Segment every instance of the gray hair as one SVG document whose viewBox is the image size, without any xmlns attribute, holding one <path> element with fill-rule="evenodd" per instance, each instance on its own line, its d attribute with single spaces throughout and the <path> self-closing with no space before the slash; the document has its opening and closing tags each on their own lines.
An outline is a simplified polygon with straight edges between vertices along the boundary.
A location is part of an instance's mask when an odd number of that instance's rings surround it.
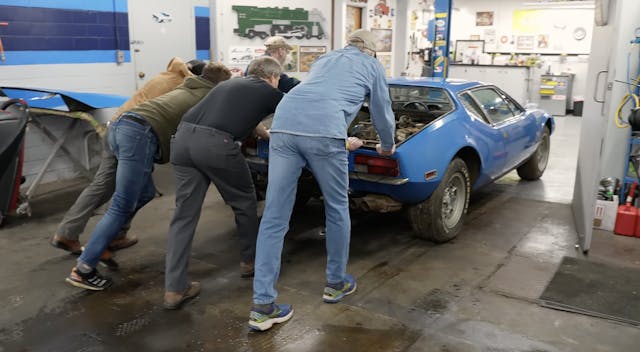
<svg viewBox="0 0 640 352">
<path fill-rule="evenodd" d="M 250 64 L 247 71 L 248 75 L 253 75 L 259 78 L 264 79 L 268 79 L 272 77 L 279 77 L 282 72 L 282 67 L 279 62 L 275 59 L 271 57 L 267 56 L 262 56 L 253 60 Z"/>
<path fill-rule="evenodd" d="M 362 51 L 363 51 L 366 49 L 364 43 L 361 39 L 357 38 L 353 38 L 348 41 L 348 45 L 354 46 L 355 47 Z"/>
<path fill-rule="evenodd" d="M 352 38 L 348 41 L 347 45 L 349 46 L 353 46 L 357 48 L 362 52 L 371 56 L 374 56 L 375 52 L 365 46 L 365 44 L 361 39 L 357 38 Z"/>
</svg>

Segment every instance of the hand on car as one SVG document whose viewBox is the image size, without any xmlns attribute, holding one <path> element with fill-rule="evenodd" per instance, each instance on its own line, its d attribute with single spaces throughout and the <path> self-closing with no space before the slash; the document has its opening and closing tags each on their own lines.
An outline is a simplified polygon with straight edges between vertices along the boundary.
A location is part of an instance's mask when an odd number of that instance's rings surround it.
<svg viewBox="0 0 640 352">
<path fill-rule="evenodd" d="M 396 149 L 395 143 L 392 147 L 392 149 L 387 151 L 382 149 L 381 143 L 376 145 L 376 150 L 379 155 L 384 156 L 390 156 L 394 154 Z"/>
<path fill-rule="evenodd" d="M 363 145 L 363 141 L 360 139 L 356 137 L 348 137 L 347 140 L 347 150 L 352 151 L 353 151 L 359 148 Z"/>
</svg>

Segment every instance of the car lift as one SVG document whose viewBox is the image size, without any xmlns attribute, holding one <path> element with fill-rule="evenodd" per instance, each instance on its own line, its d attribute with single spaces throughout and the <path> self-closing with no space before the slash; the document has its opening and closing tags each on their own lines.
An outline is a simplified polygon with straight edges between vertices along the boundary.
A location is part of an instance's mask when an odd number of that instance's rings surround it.
<svg viewBox="0 0 640 352">
<path fill-rule="evenodd" d="M 428 27 L 428 39 L 432 44 L 431 66 L 432 70 L 431 76 L 437 78 L 448 78 L 448 73 L 450 38 L 450 33 L 452 6 L 452 0 L 435 0 L 434 4 L 435 14 L 435 20 L 430 20 Z"/>
</svg>

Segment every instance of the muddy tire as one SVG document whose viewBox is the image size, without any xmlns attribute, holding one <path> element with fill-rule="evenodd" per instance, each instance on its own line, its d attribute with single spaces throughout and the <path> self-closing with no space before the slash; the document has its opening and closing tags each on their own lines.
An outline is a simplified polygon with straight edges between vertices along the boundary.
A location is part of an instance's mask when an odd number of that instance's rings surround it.
<svg viewBox="0 0 640 352">
<path fill-rule="evenodd" d="M 456 237 L 461 230 L 467 212 L 471 187 L 470 175 L 466 163 L 461 159 L 455 158 L 449 165 L 440 183 L 429 199 L 409 208 L 409 219 L 416 237 L 432 241 L 436 243 L 444 243 Z"/>
<path fill-rule="evenodd" d="M 542 176 L 547 166 L 550 150 L 550 136 L 549 129 L 545 126 L 540 143 L 533 154 L 524 164 L 517 168 L 518 175 L 524 180 L 537 180 Z"/>
</svg>

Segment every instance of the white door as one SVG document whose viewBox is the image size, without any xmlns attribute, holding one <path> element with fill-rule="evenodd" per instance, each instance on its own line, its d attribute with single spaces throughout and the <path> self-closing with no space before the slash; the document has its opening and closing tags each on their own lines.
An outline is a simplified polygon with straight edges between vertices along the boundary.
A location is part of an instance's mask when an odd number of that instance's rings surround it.
<svg viewBox="0 0 640 352">
<path fill-rule="evenodd" d="M 608 21 L 607 25 L 602 26 L 594 25 L 592 43 L 592 49 L 589 59 L 589 65 L 583 110 L 577 166 L 572 207 L 579 244 L 583 252 L 588 252 L 590 248 L 598 180 L 605 133 L 607 129 L 607 122 L 609 118 L 610 94 L 609 84 L 610 78 L 610 63 L 614 62 L 613 58 L 612 45 L 615 41 L 610 39 L 616 34 L 613 21 Z M 608 18 L 615 18 L 613 15 Z"/>
<path fill-rule="evenodd" d="M 195 30 L 194 7 L 192 1 L 176 0 L 128 0 L 132 60 L 134 65 L 136 77 L 136 89 L 140 88 L 149 79 L 161 72 L 165 71 L 171 58 L 178 56 L 182 58 L 185 62 L 195 58 Z"/>
</svg>

